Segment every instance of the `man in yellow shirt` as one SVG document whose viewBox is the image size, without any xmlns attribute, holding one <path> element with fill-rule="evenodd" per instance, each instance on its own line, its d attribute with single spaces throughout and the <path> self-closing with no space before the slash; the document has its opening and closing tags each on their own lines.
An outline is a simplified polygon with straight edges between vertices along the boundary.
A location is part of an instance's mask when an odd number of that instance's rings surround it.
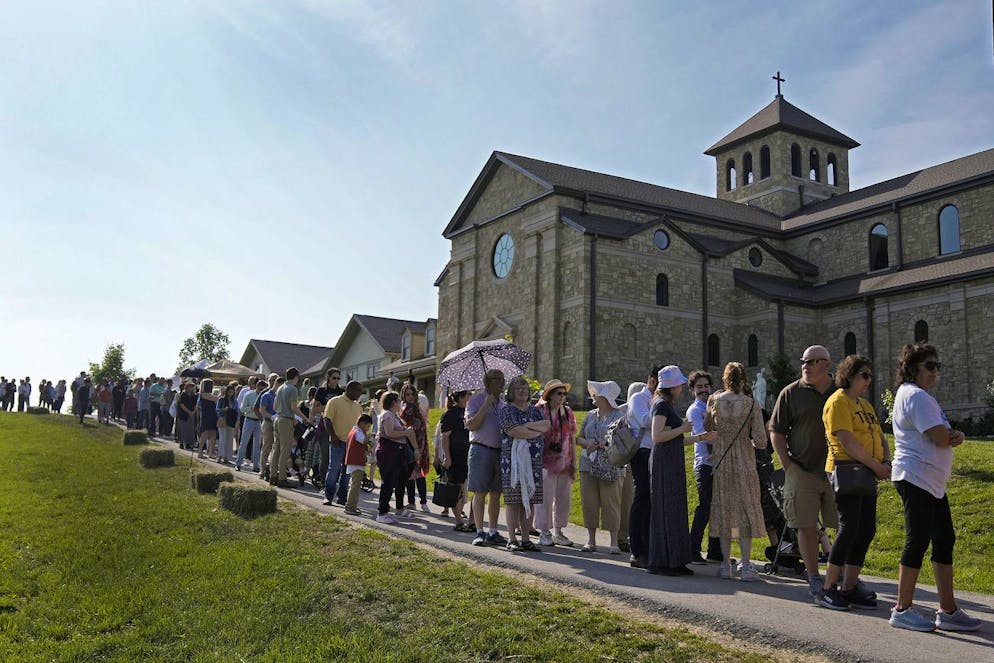
<svg viewBox="0 0 994 663">
<path fill-rule="evenodd" d="M 346 502 L 348 486 L 342 471 L 345 446 L 350 431 L 362 413 L 362 407 L 358 400 L 363 390 L 360 382 L 352 380 L 348 383 L 344 394 L 331 398 L 326 405 L 324 415 L 324 425 L 329 437 L 329 442 L 331 449 L 327 473 L 324 486 L 325 496 L 324 505 L 338 504 L 344 506 Z"/>
</svg>

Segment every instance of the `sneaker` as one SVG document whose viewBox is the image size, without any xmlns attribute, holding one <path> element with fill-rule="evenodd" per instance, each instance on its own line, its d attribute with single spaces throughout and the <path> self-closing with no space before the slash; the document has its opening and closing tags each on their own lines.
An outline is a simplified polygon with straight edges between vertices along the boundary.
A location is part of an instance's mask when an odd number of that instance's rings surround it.
<svg viewBox="0 0 994 663">
<path fill-rule="evenodd" d="M 691 564 L 698 565 L 707 565 L 707 560 L 698 553 L 692 556 Z"/>
<path fill-rule="evenodd" d="M 849 603 L 852 608 L 861 609 L 875 609 L 877 606 L 877 600 L 874 598 L 870 598 L 868 594 L 860 591 L 857 586 L 850 590 L 843 590 L 838 593 Z"/>
<path fill-rule="evenodd" d="M 421 503 L 420 510 L 425 513 L 432 513 L 427 503 Z"/>
<path fill-rule="evenodd" d="M 398 520 L 388 513 L 386 514 L 381 514 L 376 516 L 376 522 L 384 524 L 397 524 Z"/>
<path fill-rule="evenodd" d="M 554 534 L 552 537 L 552 541 L 555 545 L 560 546 L 572 547 L 574 545 L 572 541 L 564 535 L 560 534 Z"/>
<path fill-rule="evenodd" d="M 864 584 L 862 580 L 857 580 L 856 584 L 855 589 L 859 591 L 861 595 L 868 599 L 876 600 L 878 598 L 876 592 L 872 591 Z"/>
<path fill-rule="evenodd" d="M 357 508 L 353 507 L 347 507 L 343 510 L 346 514 L 354 516 L 360 516 L 364 515 L 362 511 Z"/>
<path fill-rule="evenodd" d="M 494 532 L 486 535 L 487 542 L 492 545 L 503 546 L 507 544 L 507 539 L 497 532 Z"/>
<path fill-rule="evenodd" d="M 923 632 L 931 631 L 936 628 L 936 624 L 918 613 L 914 610 L 913 606 L 910 606 L 902 611 L 897 610 L 895 606 L 891 611 L 889 622 L 892 627 Z"/>
<path fill-rule="evenodd" d="M 544 546 L 554 546 L 553 538 L 551 532 L 545 531 L 540 534 L 538 541 L 539 545 Z"/>
<path fill-rule="evenodd" d="M 754 582 L 759 580 L 759 575 L 751 563 L 748 562 L 744 563 L 740 563 L 737 568 L 741 582 Z"/>
<path fill-rule="evenodd" d="M 487 537 L 485 533 L 479 530 L 472 542 L 472 545 L 480 547 L 486 545 L 487 541 Z"/>
<path fill-rule="evenodd" d="M 726 562 L 720 562 L 719 568 L 718 577 L 722 579 L 732 579 L 732 573 L 730 564 Z"/>
<path fill-rule="evenodd" d="M 850 604 L 834 586 L 828 589 L 820 591 L 816 600 L 816 604 L 830 609 L 842 611 L 850 609 Z"/>
<path fill-rule="evenodd" d="M 810 596 L 817 601 L 819 595 L 824 585 L 824 579 L 820 576 L 816 576 L 814 577 L 809 577 L 808 580 L 809 587 L 808 591 Z"/>
<path fill-rule="evenodd" d="M 934 623 L 935 627 L 941 630 L 952 631 L 977 631 L 982 625 L 982 621 L 970 616 L 961 609 L 957 609 L 954 613 L 947 613 L 937 610 Z"/>
<path fill-rule="evenodd" d="M 648 559 L 644 556 L 630 555 L 630 565 L 632 568 L 647 569 L 648 567 Z"/>
</svg>

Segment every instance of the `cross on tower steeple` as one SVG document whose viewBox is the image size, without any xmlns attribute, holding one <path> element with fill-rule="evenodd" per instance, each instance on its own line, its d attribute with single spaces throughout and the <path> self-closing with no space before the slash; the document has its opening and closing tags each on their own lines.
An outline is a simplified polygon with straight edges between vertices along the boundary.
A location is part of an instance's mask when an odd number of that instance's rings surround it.
<svg viewBox="0 0 994 663">
<path fill-rule="evenodd" d="M 782 78 L 779 70 L 774 77 L 770 77 L 777 82 L 777 98 L 782 98 L 781 87 L 781 83 L 787 80 Z"/>
</svg>

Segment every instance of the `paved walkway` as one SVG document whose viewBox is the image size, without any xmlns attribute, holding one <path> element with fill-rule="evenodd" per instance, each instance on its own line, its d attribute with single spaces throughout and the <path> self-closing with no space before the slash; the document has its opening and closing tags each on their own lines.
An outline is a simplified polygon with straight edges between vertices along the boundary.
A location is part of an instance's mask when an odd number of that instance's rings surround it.
<svg viewBox="0 0 994 663">
<path fill-rule="evenodd" d="M 896 580 L 864 576 L 864 582 L 879 594 L 877 610 L 841 612 L 818 607 L 809 599 L 805 582 L 792 575 L 762 577 L 757 583 L 717 579 L 718 565 L 694 566 L 694 577 L 663 577 L 629 567 L 627 554 L 590 553 L 578 550 L 586 540 L 586 529 L 571 524 L 566 535 L 579 546 L 543 548 L 541 553 L 510 553 L 503 548 L 471 546 L 472 534 L 453 532 L 452 519 L 439 516 L 440 508 L 432 505 L 433 514 L 418 513 L 417 517 L 398 525 L 382 525 L 375 522 L 377 491 L 362 494 L 360 509 L 368 515 L 357 517 L 347 516 L 341 507 L 322 506 L 323 496 L 310 485 L 279 490 L 280 497 L 295 501 L 303 506 L 462 556 L 471 560 L 526 573 L 560 584 L 566 592 L 572 585 L 672 618 L 778 647 L 810 652 L 840 660 L 894 662 L 933 661 L 994 662 L 994 596 L 957 591 L 958 604 L 986 624 L 976 633 L 919 633 L 895 629 L 886 623 L 896 595 Z M 937 606 L 936 587 L 919 585 L 915 603 L 922 609 Z M 254 472 L 235 472 L 239 479 L 264 484 Z M 229 466 L 201 460 L 205 465 L 221 468 Z M 599 542 L 607 542 L 607 532 L 599 532 Z M 188 460 L 192 452 L 183 451 L 181 457 Z M 175 449 L 175 443 L 155 440 Z M 501 530 L 506 535 L 502 513 Z"/>
</svg>

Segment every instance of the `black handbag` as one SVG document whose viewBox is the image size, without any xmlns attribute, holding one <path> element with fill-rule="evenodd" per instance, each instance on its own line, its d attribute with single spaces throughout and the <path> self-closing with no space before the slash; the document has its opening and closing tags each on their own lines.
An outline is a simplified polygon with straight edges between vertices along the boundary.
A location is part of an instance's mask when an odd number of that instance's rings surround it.
<svg viewBox="0 0 994 663">
<path fill-rule="evenodd" d="M 857 461 L 836 461 L 834 470 L 831 474 L 831 482 L 837 495 L 852 496 L 870 496 L 875 495 L 877 490 L 875 474 L 870 468 Z"/>
<path fill-rule="evenodd" d="M 445 473 L 441 473 L 434 483 L 433 488 L 432 503 L 443 508 L 451 508 L 455 507 L 459 499 L 462 489 L 461 484 L 455 484 L 447 482 Z"/>
</svg>

